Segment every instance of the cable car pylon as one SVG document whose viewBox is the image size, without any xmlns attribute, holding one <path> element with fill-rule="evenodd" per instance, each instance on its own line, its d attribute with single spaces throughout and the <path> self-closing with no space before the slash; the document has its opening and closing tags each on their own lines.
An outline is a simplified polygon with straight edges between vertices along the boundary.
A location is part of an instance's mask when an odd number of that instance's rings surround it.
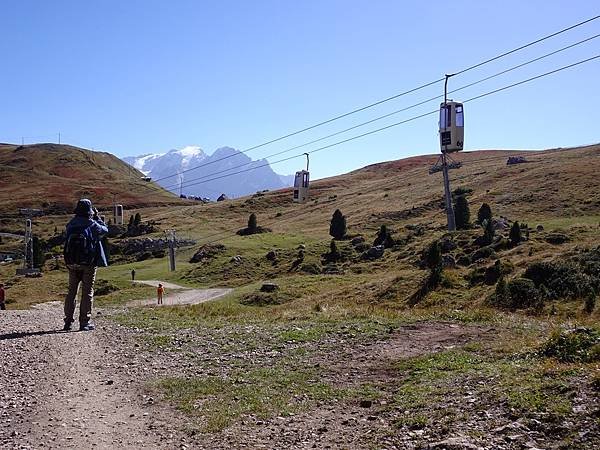
<svg viewBox="0 0 600 450">
<path fill-rule="evenodd" d="M 440 106 L 440 111 L 439 130 L 441 155 L 436 163 L 428 172 L 431 174 L 441 171 L 443 172 L 445 199 L 445 207 L 447 215 L 447 223 L 449 231 L 456 231 L 456 226 L 455 215 L 452 203 L 449 175 L 449 169 L 461 168 L 462 163 L 454 161 L 449 154 L 455 152 L 462 151 L 464 144 L 464 111 L 462 103 L 447 99 L 447 89 L 448 79 L 455 74 L 446 74 L 444 86 L 444 101 Z"/>
</svg>

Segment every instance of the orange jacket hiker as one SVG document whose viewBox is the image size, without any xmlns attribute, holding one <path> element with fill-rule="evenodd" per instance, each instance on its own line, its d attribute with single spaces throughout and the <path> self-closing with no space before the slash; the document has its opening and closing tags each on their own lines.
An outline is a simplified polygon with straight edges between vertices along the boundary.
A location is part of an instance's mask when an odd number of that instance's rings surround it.
<svg viewBox="0 0 600 450">
<path fill-rule="evenodd" d="M 164 287 L 159 283 L 158 287 L 157 288 L 157 294 L 158 304 L 162 304 L 163 302 Z"/>
</svg>

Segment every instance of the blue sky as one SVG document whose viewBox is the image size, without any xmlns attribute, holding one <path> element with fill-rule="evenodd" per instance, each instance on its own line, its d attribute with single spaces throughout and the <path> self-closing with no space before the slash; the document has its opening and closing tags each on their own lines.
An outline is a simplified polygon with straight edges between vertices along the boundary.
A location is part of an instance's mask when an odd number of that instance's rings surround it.
<svg viewBox="0 0 600 450">
<path fill-rule="evenodd" d="M 24 1 L 0 2 L 0 53 L 4 65 L 0 73 L 0 142 L 56 141 L 59 131 L 64 142 L 126 156 L 198 145 L 210 153 L 220 146 L 231 146 L 241 150 L 443 76 L 600 13 L 598 1 L 481 1 L 425 2 L 333 0 L 174 1 Z M 466 150 L 504 148 L 533 149 L 600 142 L 598 120 L 600 59 L 590 63 L 466 105 Z M 313 155 L 311 159 L 312 178 L 341 173 L 375 162 L 439 151 L 435 115 Z M 323 136 L 444 92 L 440 84 L 306 133 L 248 153 L 255 159 Z M 572 31 L 451 80 L 450 87 L 458 87 L 600 32 L 600 19 Z M 600 38 L 464 91 L 454 97 L 464 99 L 600 53 Z M 290 154 L 296 154 L 438 108 L 440 102 L 433 102 Z M 273 166 L 280 173 L 292 173 L 304 165 L 302 158 Z"/>
</svg>

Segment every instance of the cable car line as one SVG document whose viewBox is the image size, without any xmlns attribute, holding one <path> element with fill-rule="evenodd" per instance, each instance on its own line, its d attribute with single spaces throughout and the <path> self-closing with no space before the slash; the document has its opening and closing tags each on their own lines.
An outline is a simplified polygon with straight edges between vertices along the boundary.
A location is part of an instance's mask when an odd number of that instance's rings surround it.
<svg viewBox="0 0 600 450">
<path fill-rule="evenodd" d="M 600 58 L 600 54 L 595 56 L 573 63 L 515 83 L 481 94 L 463 101 L 463 104 L 521 85 L 585 63 Z M 367 136 L 413 121 L 430 115 L 437 114 L 438 109 L 425 113 L 373 130 L 315 149 L 306 153 L 311 154 L 315 153 Z M 189 187 L 235 175 L 243 173 L 270 165 L 279 163 L 304 156 L 305 152 L 275 161 L 266 163 L 243 170 L 242 170 L 185 185 Z"/>
<path fill-rule="evenodd" d="M 358 124 L 345 129 L 314 140 L 297 145 L 263 157 L 262 159 L 266 159 L 281 155 L 292 151 L 330 138 L 378 121 L 394 115 L 414 108 L 438 99 L 443 98 L 443 95 L 437 95 L 406 107 Z M 587 38 L 536 58 L 532 59 L 466 85 L 459 87 L 448 92 L 449 94 L 457 92 L 489 80 L 517 69 L 554 55 L 597 38 L 600 37 L 600 33 Z M 242 164 L 188 180 L 187 182 L 201 180 L 253 164 L 256 161 L 251 161 Z M 165 190 L 179 187 L 179 183 L 171 185 L 165 186 Z M 187 186 L 184 180 L 183 187 Z"/>
<path fill-rule="evenodd" d="M 184 173 L 236 156 L 240 153 L 247 153 L 251 151 L 282 140 L 305 132 L 371 108 L 417 91 L 433 85 L 445 80 L 445 76 L 438 79 L 425 83 L 416 87 L 383 99 L 315 124 L 279 137 L 243 150 L 238 153 L 225 156 L 179 172 L 174 174 L 156 179 L 155 181 L 161 181 L 178 175 Z M 534 45 L 561 34 L 600 18 L 600 14 L 540 38 L 516 48 L 466 68 L 454 73 L 454 75 L 462 74 Z"/>
</svg>

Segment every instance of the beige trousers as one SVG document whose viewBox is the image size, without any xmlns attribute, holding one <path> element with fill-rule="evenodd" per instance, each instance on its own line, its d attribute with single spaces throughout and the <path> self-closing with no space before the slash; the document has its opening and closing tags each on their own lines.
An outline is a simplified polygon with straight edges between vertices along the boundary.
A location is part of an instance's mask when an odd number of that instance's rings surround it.
<svg viewBox="0 0 600 450">
<path fill-rule="evenodd" d="M 97 266 L 68 265 L 69 277 L 69 285 L 68 292 L 65 298 L 64 310 L 65 316 L 65 322 L 73 322 L 73 318 L 76 306 L 76 299 L 80 283 L 82 286 L 82 292 L 81 296 L 79 320 L 80 324 L 87 324 L 91 317 L 93 301 L 93 289 L 96 273 Z"/>
</svg>

